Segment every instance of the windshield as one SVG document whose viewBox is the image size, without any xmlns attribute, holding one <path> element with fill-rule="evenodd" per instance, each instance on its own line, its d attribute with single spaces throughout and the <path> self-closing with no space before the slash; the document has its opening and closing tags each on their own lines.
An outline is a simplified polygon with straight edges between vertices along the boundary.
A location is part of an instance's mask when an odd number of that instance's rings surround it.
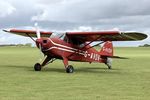
<svg viewBox="0 0 150 100">
<path fill-rule="evenodd" d="M 51 38 L 57 38 L 64 39 L 65 35 L 65 33 L 59 33 L 53 32 L 50 37 Z"/>
</svg>

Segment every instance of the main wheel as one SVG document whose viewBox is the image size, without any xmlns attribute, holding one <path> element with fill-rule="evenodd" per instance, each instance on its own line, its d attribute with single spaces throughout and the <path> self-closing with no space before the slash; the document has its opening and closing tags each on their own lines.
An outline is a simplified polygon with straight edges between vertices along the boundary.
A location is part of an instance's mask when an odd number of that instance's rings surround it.
<svg viewBox="0 0 150 100">
<path fill-rule="evenodd" d="M 67 69 L 66 67 L 66 72 L 69 73 L 73 73 L 74 71 L 74 69 L 72 65 L 68 65 Z"/>
<path fill-rule="evenodd" d="M 38 63 L 37 62 L 34 66 L 34 70 L 37 71 L 41 71 L 41 65 Z"/>
</svg>

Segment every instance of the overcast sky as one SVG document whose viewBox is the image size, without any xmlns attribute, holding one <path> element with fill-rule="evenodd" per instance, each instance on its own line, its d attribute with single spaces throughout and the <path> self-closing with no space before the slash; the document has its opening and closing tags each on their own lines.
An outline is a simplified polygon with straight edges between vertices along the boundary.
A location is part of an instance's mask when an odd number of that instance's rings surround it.
<svg viewBox="0 0 150 100">
<path fill-rule="evenodd" d="M 150 34 L 150 0 L 0 0 L 0 29 L 11 28 L 29 29 L 33 29 L 34 23 L 38 22 L 41 30 L 58 31 L 90 31 L 107 30 L 116 29 L 116 28 L 122 31 L 134 31 L 143 32 L 147 34 Z M 0 44 L 17 43 L 24 43 L 31 42 L 28 38 L 20 37 L 22 36 L 11 35 L 7 33 L 5 33 L 1 31 L 0 34 Z M 117 45 L 137 45 L 141 44 L 148 43 L 150 44 L 150 40 L 148 37 L 148 39 L 138 42 L 134 42 L 114 43 Z"/>
</svg>

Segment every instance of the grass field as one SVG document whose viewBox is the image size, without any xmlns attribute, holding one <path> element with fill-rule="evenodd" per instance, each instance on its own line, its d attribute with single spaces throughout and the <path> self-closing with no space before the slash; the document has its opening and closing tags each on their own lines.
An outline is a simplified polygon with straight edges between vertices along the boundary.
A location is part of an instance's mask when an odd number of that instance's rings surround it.
<svg viewBox="0 0 150 100">
<path fill-rule="evenodd" d="M 0 100 L 150 100 L 150 48 L 115 48 L 115 54 L 119 56 L 128 57 L 131 59 L 120 60 L 122 59 L 113 59 L 113 69 L 109 71 L 104 64 L 95 63 L 91 64 L 88 63 L 70 62 L 75 68 L 75 73 L 71 74 L 67 74 L 64 69 L 62 61 L 58 60 L 51 64 L 47 66 L 40 72 L 35 72 L 33 69 L 33 65 L 38 61 L 39 55 L 37 48 L 17 47 L 0 47 Z"/>
</svg>

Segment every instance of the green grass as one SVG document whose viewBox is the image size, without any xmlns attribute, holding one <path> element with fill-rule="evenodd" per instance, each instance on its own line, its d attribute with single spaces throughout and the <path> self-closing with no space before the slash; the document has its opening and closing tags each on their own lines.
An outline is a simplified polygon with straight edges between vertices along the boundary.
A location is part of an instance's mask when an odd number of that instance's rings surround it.
<svg viewBox="0 0 150 100">
<path fill-rule="evenodd" d="M 71 74 L 67 74 L 64 69 L 62 61 L 58 60 L 51 64 L 47 66 L 40 72 L 35 72 L 33 69 L 33 65 L 37 62 L 39 57 L 39 53 L 36 48 L 18 47 L 0 47 L 0 100 L 149 100 L 150 98 L 150 48 L 115 48 L 115 55 L 131 58 L 122 60 L 120 59 L 113 59 L 113 69 L 109 71 L 104 64 L 95 63 L 89 64 L 90 63 L 74 62 L 69 62 L 75 67 L 75 73 Z"/>
</svg>

